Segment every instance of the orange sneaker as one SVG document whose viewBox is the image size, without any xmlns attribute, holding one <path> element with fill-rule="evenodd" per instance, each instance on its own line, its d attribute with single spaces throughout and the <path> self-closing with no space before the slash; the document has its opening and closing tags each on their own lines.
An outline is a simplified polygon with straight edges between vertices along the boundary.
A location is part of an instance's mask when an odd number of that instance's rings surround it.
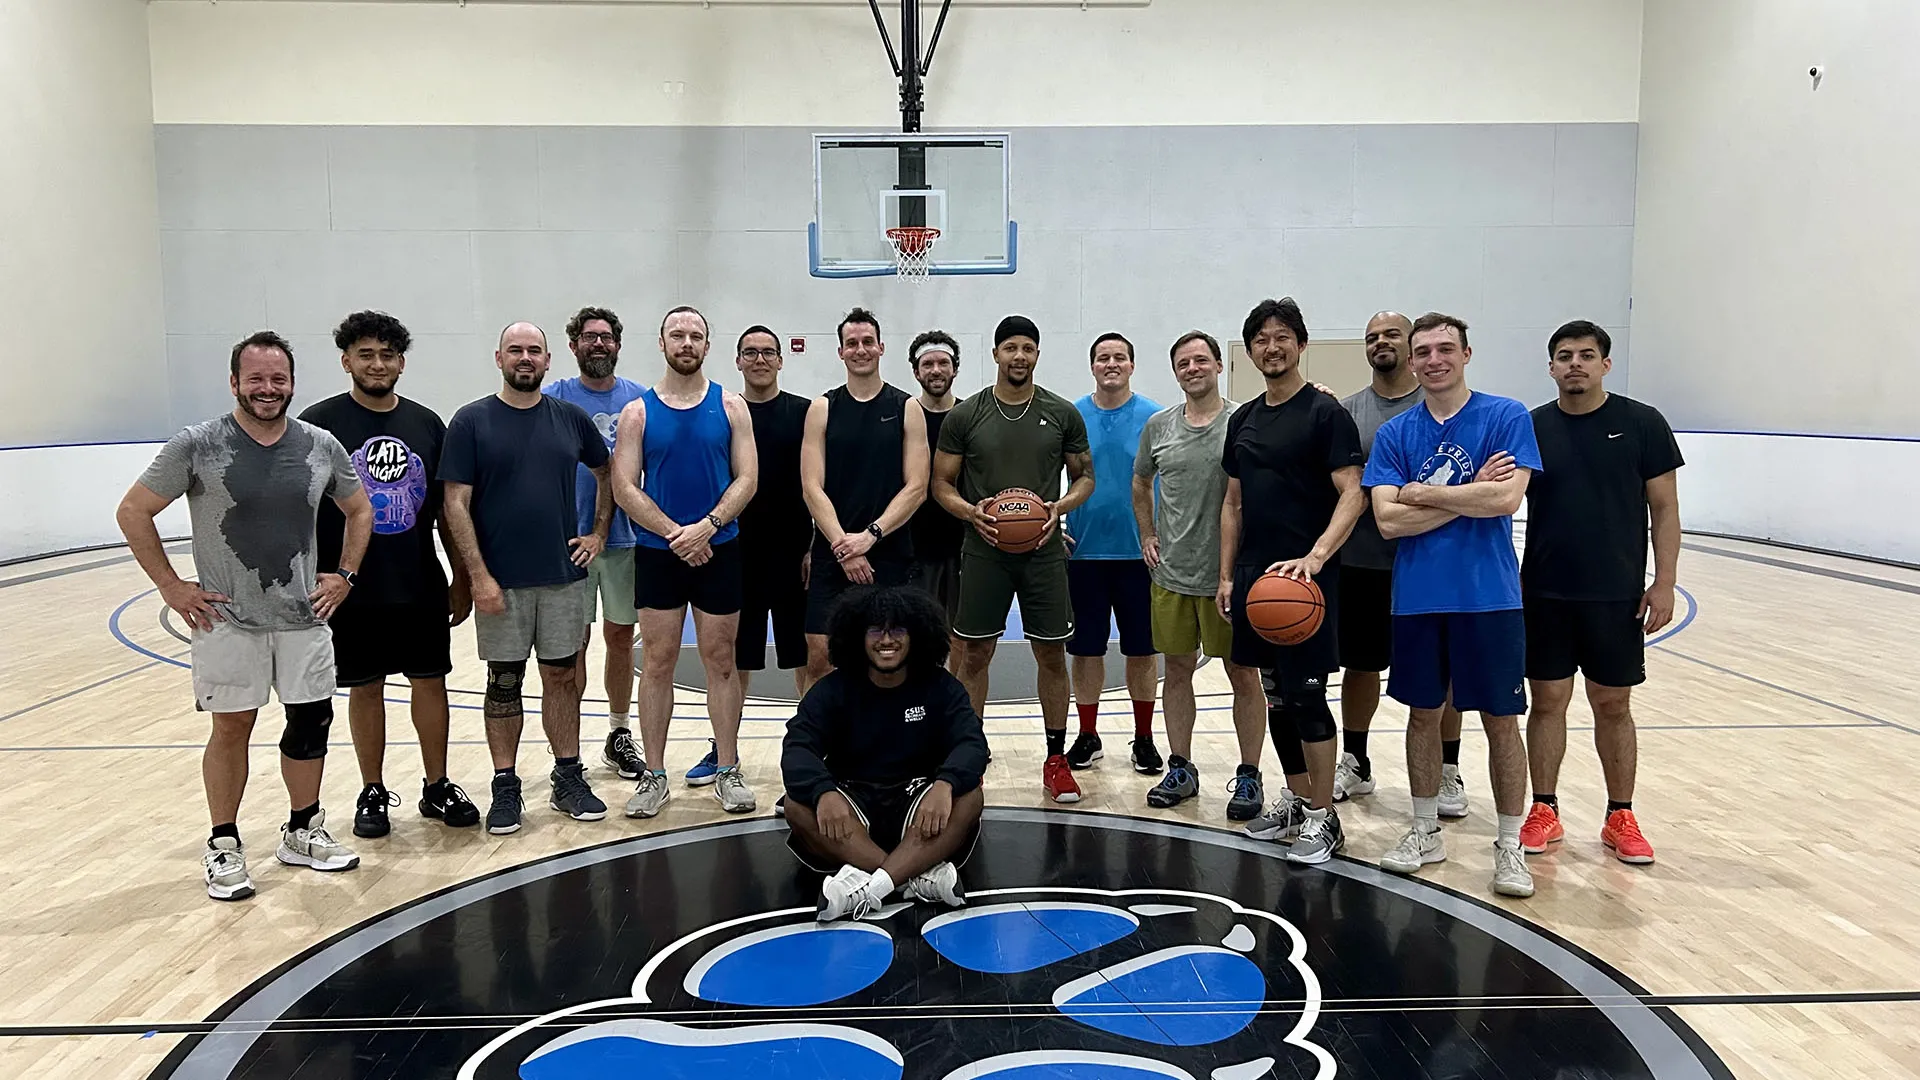
<svg viewBox="0 0 1920 1080">
<path fill-rule="evenodd" d="M 1043 789 L 1048 799 L 1057 803 L 1076 803 L 1081 799 L 1081 793 L 1065 754 L 1048 756 L 1043 765 Z"/>
<path fill-rule="evenodd" d="M 1548 845 L 1564 839 L 1564 829 L 1555 809 L 1544 803 L 1534 802 L 1520 831 L 1519 840 L 1522 850 L 1528 854 L 1540 854 L 1546 851 Z"/>
<path fill-rule="evenodd" d="M 1653 849 L 1642 834 L 1632 810 L 1622 809 L 1609 814 L 1601 834 L 1602 843 L 1611 850 L 1620 861 L 1631 864 L 1650 864 L 1655 861 Z"/>
</svg>

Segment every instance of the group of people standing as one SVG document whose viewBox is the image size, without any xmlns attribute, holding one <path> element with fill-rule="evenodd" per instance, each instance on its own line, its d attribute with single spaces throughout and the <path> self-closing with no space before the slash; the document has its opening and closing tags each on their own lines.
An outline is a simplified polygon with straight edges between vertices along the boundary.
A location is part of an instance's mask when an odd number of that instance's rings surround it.
<svg viewBox="0 0 1920 1080">
<path fill-rule="evenodd" d="M 673 794 L 666 769 L 675 667 L 690 611 L 712 740 L 684 777 L 736 814 L 759 808 L 737 748 L 742 702 L 769 649 L 802 696 L 782 753 L 782 799 L 798 855 L 823 871 L 822 917 L 865 914 L 894 894 L 954 904 L 981 810 L 990 665 L 1015 599 L 1035 664 L 1046 745 L 1040 783 L 1051 801 L 1079 801 L 1078 773 L 1105 756 L 1098 725 L 1110 625 L 1117 625 L 1133 719 L 1130 765 L 1157 778 L 1145 802 L 1163 810 L 1197 797 L 1194 673 L 1207 658 L 1223 663 L 1240 754 L 1225 813 L 1303 864 L 1325 862 L 1346 843 L 1334 804 L 1376 789 L 1366 738 L 1382 687 L 1411 710 L 1407 747 L 1415 822 L 1381 865 L 1405 873 L 1446 857 L 1437 819 L 1468 812 L 1458 765 L 1460 712 L 1483 714 L 1498 821 L 1494 891 L 1531 895 L 1524 857 L 1562 838 L 1554 792 L 1574 671 L 1585 671 L 1610 798 L 1603 838 L 1624 860 L 1652 861 L 1631 811 L 1634 753 L 1629 688 L 1644 679 L 1641 639 L 1671 619 L 1678 540 L 1675 442 L 1656 410 L 1603 390 L 1611 342 L 1598 326 L 1569 322 L 1547 345 L 1559 399 L 1535 409 L 1466 388 L 1467 325 L 1453 316 L 1378 314 L 1366 329 L 1372 385 L 1339 401 L 1303 377 L 1308 328 L 1297 304 L 1284 298 L 1255 306 L 1241 332 L 1266 393 L 1244 404 L 1223 397 L 1221 344 L 1202 330 L 1180 336 L 1168 353 L 1184 401 L 1165 409 L 1133 392 L 1134 344 L 1113 332 L 1090 346 L 1091 393 L 1073 403 L 1036 383 L 1041 330 L 1017 314 L 995 328 L 991 387 L 958 400 L 959 343 L 940 329 L 918 334 L 907 350 L 917 396 L 886 382 L 880 319 L 856 307 L 836 329 L 846 382 L 812 401 L 781 389 L 782 340 L 759 325 L 735 342 L 741 394 L 707 378 L 708 324 L 695 308 L 675 307 L 658 328 L 666 373 L 648 389 L 616 374 L 626 328 L 612 310 L 583 307 L 565 327 L 579 376 L 550 382 L 546 333 L 522 322 L 500 334 L 500 391 L 462 407 L 448 423 L 396 392 L 412 339 L 392 315 L 355 312 L 334 335 L 352 388 L 289 419 L 294 361 L 286 340 L 263 330 L 232 349 L 233 412 L 176 434 L 121 503 L 120 525 L 164 601 L 192 625 L 195 702 L 214 717 L 204 771 L 213 828 L 203 862 L 210 896 L 238 900 L 254 891 L 236 824 L 251 728 L 271 689 L 284 704 L 283 768 L 292 807 L 276 857 L 320 870 L 350 870 L 359 859 L 326 830 L 317 797 L 336 687 L 344 687 L 362 783 L 353 832 L 377 838 L 401 799 L 384 785 L 385 680 L 405 676 L 424 765 L 419 811 L 459 828 L 484 817 L 446 770 L 451 627 L 475 618 L 492 780 L 484 827 L 500 836 L 520 829 L 525 808 L 517 764 L 528 657 L 538 671 L 552 808 L 578 821 L 607 815 L 582 762 L 580 720 L 593 622 L 601 622 L 609 721 L 601 760 L 635 787 L 624 813 L 655 817 Z M 1256 634 L 1244 614 L 1249 587 L 1269 571 L 1316 581 L 1329 602 L 1321 628 L 1304 643 L 1278 647 Z M 999 547 L 993 499 L 1011 487 L 1036 492 L 1047 513 L 1039 546 L 1014 554 Z M 190 500 L 197 581 L 181 580 L 168 562 L 152 519 L 181 494 Z M 1270 737 L 1287 781 L 1270 803 L 1258 763 Z M 1157 657 L 1164 658 L 1165 757 L 1153 739 Z M 1516 559 L 1510 523 L 1531 499 L 1525 566 Z M 1327 693 L 1343 667 L 1338 731 Z M 1078 701 L 1079 731 L 1068 746 L 1068 702 Z M 1644 583 L 1649 519 L 1655 580 Z"/>
</svg>

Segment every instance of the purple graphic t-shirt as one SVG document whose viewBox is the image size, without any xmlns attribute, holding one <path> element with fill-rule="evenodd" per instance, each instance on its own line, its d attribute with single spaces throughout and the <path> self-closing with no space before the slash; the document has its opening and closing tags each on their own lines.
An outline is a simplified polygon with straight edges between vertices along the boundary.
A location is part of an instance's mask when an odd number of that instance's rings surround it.
<svg viewBox="0 0 1920 1080">
<path fill-rule="evenodd" d="M 311 406 L 301 418 L 331 432 L 349 452 L 349 459 L 371 501 L 374 513 L 373 535 L 347 606 L 445 604 L 447 580 L 433 541 L 441 504 L 442 485 L 435 479 L 445 433 L 444 423 L 431 409 L 402 397 L 391 411 L 375 412 L 343 393 Z M 344 533 L 344 519 L 335 507 L 322 506 L 318 523 L 319 566 L 326 572 L 336 568 Z"/>
</svg>

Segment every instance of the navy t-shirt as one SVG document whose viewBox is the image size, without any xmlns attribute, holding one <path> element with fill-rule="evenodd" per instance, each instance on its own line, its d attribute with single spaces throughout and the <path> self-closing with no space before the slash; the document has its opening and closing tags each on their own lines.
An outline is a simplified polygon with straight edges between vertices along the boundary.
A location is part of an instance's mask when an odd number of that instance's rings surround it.
<svg viewBox="0 0 1920 1080">
<path fill-rule="evenodd" d="M 1540 471 L 1541 461 L 1529 412 L 1518 400 L 1475 392 L 1456 415 L 1441 423 L 1433 417 L 1431 400 L 1388 420 L 1379 430 L 1362 478 L 1365 487 L 1402 486 L 1415 482 L 1436 486 L 1465 485 L 1496 452 L 1510 453 L 1519 467 Z M 1400 539 L 1394 562 L 1392 609 L 1395 615 L 1511 610 L 1522 608 L 1518 561 L 1512 538 L 1512 517 L 1476 518 L 1461 516 L 1430 532 Z"/>
<path fill-rule="evenodd" d="M 587 571 L 573 564 L 568 541 L 578 536 L 575 503 L 576 466 L 598 467 L 610 460 L 606 445 L 590 417 L 579 407 L 544 394 L 534 406 L 519 410 L 493 395 L 462 406 L 448 426 L 439 474 L 441 481 L 472 485 L 470 510 L 485 567 L 503 589 L 557 585 L 583 579 Z"/>
</svg>

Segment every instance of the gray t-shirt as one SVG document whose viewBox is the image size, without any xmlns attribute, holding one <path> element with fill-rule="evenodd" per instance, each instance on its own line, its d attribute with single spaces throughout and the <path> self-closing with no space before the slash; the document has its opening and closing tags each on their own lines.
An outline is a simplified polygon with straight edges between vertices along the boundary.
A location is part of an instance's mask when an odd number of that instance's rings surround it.
<svg viewBox="0 0 1920 1080">
<path fill-rule="evenodd" d="M 321 499 L 351 497 L 361 486 L 348 454 L 330 432 L 303 421 L 291 418 L 282 437 L 272 446 L 260 446 L 230 414 L 188 427 L 171 438 L 139 480 L 141 484 L 166 500 L 187 496 L 192 527 L 193 556 L 201 588 L 230 597 L 230 603 L 215 605 L 228 622 L 239 628 L 264 631 L 302 629 L 319 625 L 309 598 L 316 584 L 316 518 Z"/>
<path fill-rule="evenodd" d="M 1425 401 L 1424 388 L 1417 385 L 1413 391 L 1398 398 L 1388 398 L 1379 394 L 1370 385 L 1341 400 L 1340 404 L 1354 419 L 1358 428 L 1364 455 L 1370 456 L 1377 431 L 1389 420 Z M 1397 543 L 1381 536 L 1372 511 L 1370 500 L 1340 553 L 1343 566 L 1385 571 L 1392 571 Z"/>
<path fill-rule="evenodd" d="M 1222 461 L 1228 423 L 1237 405 L 1225 400 L 1219 412 L 1206 427 L 1194 427 L 1185 420 L 1185 402 L 1157 411 L 1146 422 L 1135 461 L 1135 476 L 1159 479 L 1154 521 L 1162 562 L 1152 572 L 1152 580 L 1166 591 L 1189 596 L 1214 596 L 1219 578 L 1221 512 L 1228 480 Z"/>
</svg>

